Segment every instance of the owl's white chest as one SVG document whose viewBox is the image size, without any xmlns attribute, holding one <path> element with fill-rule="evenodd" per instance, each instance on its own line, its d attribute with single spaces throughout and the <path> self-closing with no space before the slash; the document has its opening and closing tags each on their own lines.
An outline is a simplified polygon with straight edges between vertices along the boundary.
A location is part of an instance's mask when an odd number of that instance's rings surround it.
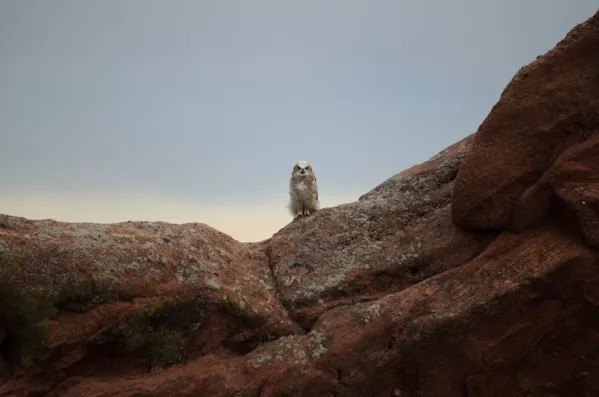
<svg viewBox="0 0 599 397">
<path fill-rule="evenodd" d="M 310 198 L 312 194 L 312 190 L 311 185 L 307 184 L 305 180 L 301 180 L 294 184 L 293 189 L 294 192 L 296 197 L 302 200 L 306 200 Z"/>
<path fill-rule="evenodd" d="M 305 182 L 306 181 L 302 181 L 295 185 L 296 189 L 296 191 L 301 194 L 302 193 L 306 192 L 310 189 L 309 188 Z"/>
</svg>

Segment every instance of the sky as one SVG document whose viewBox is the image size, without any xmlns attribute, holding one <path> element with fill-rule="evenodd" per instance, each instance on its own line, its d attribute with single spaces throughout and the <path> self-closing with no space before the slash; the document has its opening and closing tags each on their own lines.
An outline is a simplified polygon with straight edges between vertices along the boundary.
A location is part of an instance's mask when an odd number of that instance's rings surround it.
<svg viewBox="0 0 599 397">
<path fill-rule="evenodd" d="M 316 171 L 322 208 L 352 201 L 391 176 L 428 158 L 476 130 L 517 70 L 552 48 L 571 28 L 592 16 L 598 9 L 597 0 L 506 0 L 502 1 L 448 0 L 212 0 L 1 0 L 0 5 L 0 213 L 36 219 L 108 223 L 135 220 L 206 223 L 242 241 L 264 240 L 293 220 L 287 209 L 289 176 L 296 160 L 308 160 Z"/>
</svg>

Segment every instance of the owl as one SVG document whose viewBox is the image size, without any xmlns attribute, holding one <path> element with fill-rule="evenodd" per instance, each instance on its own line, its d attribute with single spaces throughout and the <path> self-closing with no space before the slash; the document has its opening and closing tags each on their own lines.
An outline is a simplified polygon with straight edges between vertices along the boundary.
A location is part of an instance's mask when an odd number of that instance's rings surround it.
<svg viewBox="0 0 599 397">
<path fill-rule="evenodd" d="M 298 161 L 294 167 L 291 176 L 289 188 L 290 199 L 289 208 L 295 219 L 301 216 L 309 215 L 319 209 L 318 193 L 318 189 L 316 177 L 312 167 L 307 161 Z"/>
</svg>

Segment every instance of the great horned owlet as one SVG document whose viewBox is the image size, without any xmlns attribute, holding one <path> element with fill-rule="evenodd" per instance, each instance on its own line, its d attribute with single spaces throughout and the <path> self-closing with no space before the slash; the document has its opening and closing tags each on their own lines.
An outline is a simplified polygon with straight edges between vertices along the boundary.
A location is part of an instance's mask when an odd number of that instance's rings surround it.
<svg viewBox="0 0 599 397">
<path fill-rule="evenodd" d="M 290 198 L 289 208 L 294 218 L 311 214 L 319 209 L 318 190 L 317 181 L 312 166 L 306 161 L 300 161 L 295 164 L 291 175 L 289 192 Z"/>
</svg>

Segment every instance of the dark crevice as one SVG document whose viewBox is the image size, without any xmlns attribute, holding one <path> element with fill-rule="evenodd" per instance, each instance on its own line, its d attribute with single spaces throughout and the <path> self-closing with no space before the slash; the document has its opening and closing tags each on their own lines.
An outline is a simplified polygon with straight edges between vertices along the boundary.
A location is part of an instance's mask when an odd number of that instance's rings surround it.
<svg viewBox="0 0 599 397">
<path fill-rule="evenodd" d="M 327 308 L 327 311 L 338 307 L 345 306 L 353 306 L 358 304 L 365 303 L 378 300 L 380 299 L 379 297 L 373 298 L 365 298 L 355 297 L 355 298 L 345 301 L 336 302 Z"/>
<path fill-rule="evenodd" d="M 272 248 L 270 244 L 267 244 L 265 250 L 265 254 L 267 258 L 267 264 L 269 268 L 271 277 L 271 278 L 276 287 L 277 285 L 276 280 L 274 276 L 274 266 L 272 258 Z M 277 290 L 278 292 L 278 287 Z"/>
<path fill-rule="evenodd" d="M 392 349 L 395 347 L 396 341 L 395 337 L 393 336 L 392 336 L 389 341 L 388 344 L 387 349 L 391 350 Z"/>
<path fill-rule="evenodd" d="M 272 258 L 272 247 L 269 240 L 266 246 L 265 250 L 265 254 L 267 258 L 267 265 L 269 269 L 270 277 L 273 285 L 275 289 L 275 298 L 280 305 L 284 310 L 287 315 L 287 317 L 297 325 L 302 328 L 306 331 L 310 330 L 302 327 L 300 323 L 291 315 L 291 311 L 289 307 L 281 299 L 281 288 L 275 276 L 274 268 L 275 264 Z"/>
<path fill-rule="evenodd" d="M 6 364 L 6 370 L 11 376 L 14 375 L 14 369 L 12 365 L 15 359 L 14 356 L 14 352 L 11 356 L 10 345 L 16 345 L 17 342 L 13 340 L 13 338 L 8 334 L 0 345 L 0 360 Z"/>
<path fill-rule="evenodd" d="M 314 266 L 313 265 L 300 262 L 298 262 L 296 261 L 290 265 L 289 269 L 293 269 L 302 268 L 312 271 L 314 270 Z"/>
<path fill-rule="evenodd" d="M 276 340 L 280 337 L 278 335 L 264 334 L 258 334 L 251 338 L 241 341 L 235 341 L 227 340 L 223 341 L 223 346 L 227 348 L 237 355 L 244 355 L 249 353 L 255 349 L 262 344 L 272 341 Z"/>
<path fill-rule="evenodd" d="M 416 396 L 418 391 L 419 373 L 418 364 L 411 360 L 406 360 L 405 365 L 405 376 L 406 374 L 405 382 L 406 388 L 411 396 Z"/>
<path fill-rule="evenodd" d="M 422 274 L 426 273 L 426 269 L 430 266 L 428 264 L 424 263 L 416 263 L 414 264 L 409 266 L 409 272 L 412 277 L 415 277 Z"/>
<path fill-rule="evenodd" d="M 257 391 L 256 396 L 257 397 L 262 397 L 263 395 L 263 391 L 265 386 L 265 382 L 261 384 L 260 385 Z"/>
</svg>

